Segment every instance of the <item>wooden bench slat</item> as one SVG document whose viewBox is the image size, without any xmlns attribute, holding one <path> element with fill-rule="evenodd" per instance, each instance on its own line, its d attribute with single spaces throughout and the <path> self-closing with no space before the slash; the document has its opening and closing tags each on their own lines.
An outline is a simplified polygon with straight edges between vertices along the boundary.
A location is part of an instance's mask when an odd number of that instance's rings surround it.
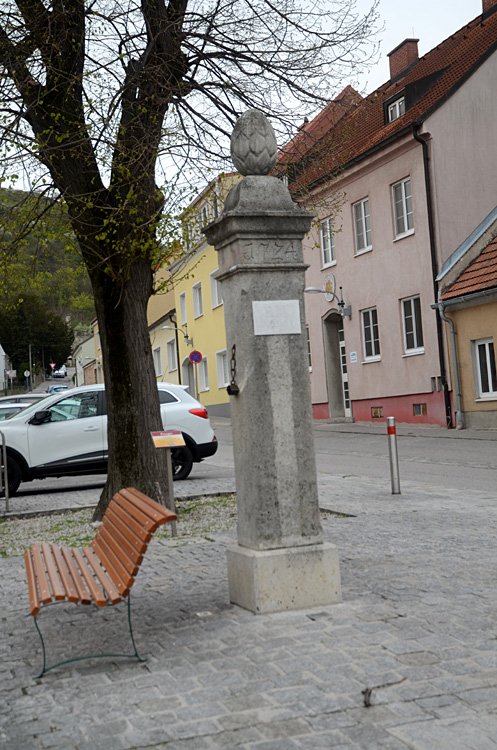
<svg viewBox="0 0 497 750">
<path fill-rule="evenodd" d="M 34 571 L 38 586 L 41 600 L 44 605 L 52 601 L 52 597 L 48 581 L 43 563 L 43 561 L 39 545 L 35 544 L 31 548 Z"/>
<path fill-rule="evenodd" d="M 57 545 L 52 545 L 52 549 L 65 590 L 68 601 L 73 602 L 79 602 L 80 600 L 79 595 L 67 565 L 64 559 L 60 549 Z"/>
<path fill-rule="evenodd" d="M 153 534 L 160 524 L 156 520 L 152 518 L 145 512 L 129 499 L 119 493 L 114 496 L 113 501 L 126 511 L 129 516 L 133 518 L 141 525 L 145 528 L 152 534 Z"/>
<path fill-rule="evenodd" d="M 83 604 L 91 605 L 92 599 L 85 581 L 81 574 L 71 553 L 71 549 L 66 546 L 62 546 L 60 549 L 68 568 L 79 598 L 79 601 Z"/>
<path fill-rule="evenodd" d="M 49 543 L 43 542 L 41 548 L 52 589 L 55 601 L 60 601 L 66 599 L 66 590 L 62 581 L 57 562 L 52 553 Z"/>
<path fill-rule="evenodd" d="M 106 547 L 108 547 L 115 557 L 118 571 L 122 571 L 123 580 L 126 580 L 126 574 L 134 578 L 139 570 L 139 566 L 134 558 L 137 557 L 133 552 L 133 558 L 130 558 L 126 553 L 126 552 L 120 545 L 118 540 L 112 534 L 106 526 L 104 526 L 99 528 L 99 542 L 103 541 Z"/>
<path fill-rule="evenodd" d="M 71 551 L 73 556 L 77 563 L 82 576 L 84 579 L 91 593 L 94 603 L 98 606 L 107 606 L 107 599 L 95 580 L 93 569 L 89 566 L 84 557 L 81 550 L 78 548 L 72 548 Z"/>
<path fill-rule="evenodd" d="M 28 548 L 24 553 L 25 564 L 28 584 L 28 588 L 30 603 L 30 614 L 34 617 L 36 617 L 40 610 L 41 606 L 37 587 L 35 574 L 30 550 Z"/>
<path fill-rule="evenodd" d="M 103 528 L 113 537 L 129 558 L 139 565 L 143 559 L 143 555 L 147 548 L 147 544 L 140 539 L 122 524 L 116 516 L 110 513 L 107 513 L 103 523 Z"/>
<path fill-rule="evenodd" d="M 135 504 L 139 508 L 153 519 L 160 525 L 172 521 L 177 520 L 177 514 L 146 495 L 135 488 L 127 488 L 120 491 L 121 495 Z"/>
<path fill-rule="evenodd" d="M 91 546 L 98 559 L 114 582 L 122 596 L 124 590 L 129 591 L 134 581 L 134 577 L 126 569 L 120 560 L 108 544 L 102 534 L 98 538 L 93 541 Z"/>
<path fill-rule="evenodd" d="M 126 528 L 130 529 L 132 533 L 136 535 L 140 540 L 146 544 L 149 542 L 152 537 L 152 533 L 142 525 L 122 507 L 116 501 L 111 501 L 105 514 L 109 513 L 111 518 L 118 517 L 119 519 Z"/>
<path fill-rule="evenodd" d="M 101 584 L 105 593 L 112 604 L 117 604 L 129 593 L 129 589 L 121 594 L 116 587 L 113 581 L 102 566 L 99 560 L 90 547 L 84 547 L 83 551 L 91 567 Z"/>
</svg>

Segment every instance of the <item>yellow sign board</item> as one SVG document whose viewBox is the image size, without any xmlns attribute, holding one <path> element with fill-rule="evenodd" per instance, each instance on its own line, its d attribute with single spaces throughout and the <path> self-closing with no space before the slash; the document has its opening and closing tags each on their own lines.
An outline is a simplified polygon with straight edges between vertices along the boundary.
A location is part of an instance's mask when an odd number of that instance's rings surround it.
<svg viewBox="0 0 497 750">
<path fill-rule="evenodd" d="M 151 432 L 152 439 L 156 448 L 164 448 L 162 447 L 171 448 L 185 446 L 185 442 L 181 431 L 160 431 L 156 432 Z"/>
</svg>

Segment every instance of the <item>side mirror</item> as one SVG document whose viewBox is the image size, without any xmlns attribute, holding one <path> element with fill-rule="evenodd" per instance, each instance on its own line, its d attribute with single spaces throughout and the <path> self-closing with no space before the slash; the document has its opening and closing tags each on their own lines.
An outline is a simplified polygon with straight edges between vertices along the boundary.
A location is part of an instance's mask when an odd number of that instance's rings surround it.
<svg viewBox="0 0 497 750">
<path fill-rule="evenodd" d="M 41 411 L 37 411 L 34 415 L 29 422 L 30 424 L 37 425 L 51 421 L 51 412 L 48 410 L 43 410 Z"/>
</svg>

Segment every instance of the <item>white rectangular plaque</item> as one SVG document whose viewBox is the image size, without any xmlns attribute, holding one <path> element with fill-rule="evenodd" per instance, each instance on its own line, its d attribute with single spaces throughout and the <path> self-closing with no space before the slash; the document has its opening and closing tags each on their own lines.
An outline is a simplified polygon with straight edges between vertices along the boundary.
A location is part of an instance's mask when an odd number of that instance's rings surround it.
<svg viewBox="0 0 497 750">
<path fill-rule="evenodd" d="M 300 305 L 299 300 L 270 300 L 266 301 L 252 301 L 253 313 L 254 335 L 258 336 L 269 335 L 278 335 L 301 334 Z"/>
</svg>

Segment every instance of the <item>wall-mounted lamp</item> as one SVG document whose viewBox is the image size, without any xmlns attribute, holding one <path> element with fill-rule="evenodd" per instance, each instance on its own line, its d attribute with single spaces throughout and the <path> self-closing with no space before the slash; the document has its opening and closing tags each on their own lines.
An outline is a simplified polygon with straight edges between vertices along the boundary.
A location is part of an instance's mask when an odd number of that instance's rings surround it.
<svg viewBox="0 0 497 750">
<path fill-rule="evenodd" d="M 166 325 L 167 326 L 162 326 L 162 330 L 163 329 L 173 330 L 181 332 L 184 337 L 186 345 L 193 346 L 193 339 L 188 337 L 187 331 L 187 327 L 185 324 L 185 331 L 184 331 L 180 328 L 174 326 L 170 326 Z"/>
<path fill-rule="evenodd" d="M 331 288 L 326 288 L 320 289 L 317 287 L 312 286 L 304 289 L 304 293 L 316 293 L 325 294 L 328 301 L 331 302 L 336 299 L 342 318 L 347 317 L 351 320 L 351 305 L 345 306 L 342 295 L 342 286 L 339 287 L 340 293 L 340 299 L 334 292 Z"/>
</svg>

